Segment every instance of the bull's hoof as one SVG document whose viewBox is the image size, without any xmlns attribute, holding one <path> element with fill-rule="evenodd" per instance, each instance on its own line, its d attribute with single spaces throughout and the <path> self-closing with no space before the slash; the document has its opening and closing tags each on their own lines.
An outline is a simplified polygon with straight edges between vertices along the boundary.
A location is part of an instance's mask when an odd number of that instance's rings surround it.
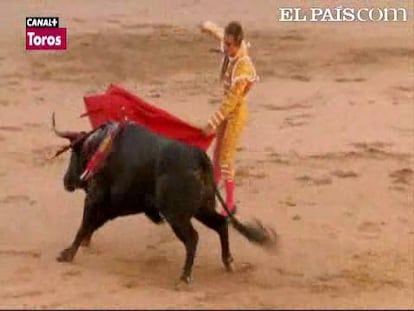
<svg viewBox="0 0 414 311">
<path fill-rule="evenodd" d="M 73 261 L 74 255 L 74 251 L 70 248 L 66 248 L 68 249 L 63 250 L 56 259 L 59 262 L 69 262 Z"/>
<path fill-rule="evenodd" d="M 227 258 L 223 258 L 222 260 L 224 265 L 227 272 L 234 272 L 235 268 L 234 270 L 234 261 L 232 257 L 230 256 Z"/>
<path fill-rule="evenodd" d="M 192 280 L 191 276 L 182 275 L 180 278 L 180 281 L 187 284 L 190 284 Z"/>
<path fill-rule="evenodd" d="M 191 287 L 191 277 L 188 277 L 182 276 L 179 281 L 175 284 L 175 290 L 180 291 L 185 291 L 190 289 Z"/>
<path fill-rule="evenodd" d="M 235 267 L 233 261 L 229 262 L 226 262 L 225 264 L 225 268 L 227 272 L 231 273 L 235 271 Z"/>
</svg>

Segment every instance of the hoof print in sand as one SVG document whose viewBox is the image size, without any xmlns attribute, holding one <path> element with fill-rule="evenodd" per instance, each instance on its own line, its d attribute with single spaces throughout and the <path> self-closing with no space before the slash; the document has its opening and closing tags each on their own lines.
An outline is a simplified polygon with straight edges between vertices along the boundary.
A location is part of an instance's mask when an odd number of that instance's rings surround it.
<svg viewBox="0 0 414 311">
<path fill-rule="evenodd" d="M 0 131 L 15 132 L 19 132 L 23 130 L 21 127 L 13 126 L 0 126 Z"/>
<path fill-rule="evenodd" d="M 20 256 L 32 258 L 36 258 L 36 259 L 41 257 L 41 253 L 40 251 L 30 250 L 24 250 L 6 249 L 0 249 L 0 254 L 1 256 L 5 255 L 14 256 Z"/>
<path fill-rule="evenodd" d="M 319 186 L 328 185 L 332 184 L 332 179 L 328 177 L 320 176 L 322 177 L 312 177 L 307 175 L 303 175 L 296 178 L 296 180 L 307 185 L 314 185 Z"/>
<path fill-rule="evenodd" d="M 283 124 L 279 127 L 282 129 L 288 127 L 297 127 L 301 126 L 306 125 L 308 124 L 307 120 L 313 117 L 311 116 L 313 115 L 302 113 L 304 114 L 300 114 L 289 116 L 288 117 L 284 119 Z"/>
<path fill-rule="evenodd" d="M 354 172 L 349 170 L 350 171 L 342 170 L 336 170 L 331 173 L 331 174 L 336 177 L 341 178 L 354 178 L 358 177 L 358 174 Z"/>
<path fill-rule="evenodd" d="M 29 198 L 29 196 L 25 195 L 9 195 L 5 197 L 0 199 L 0 204 L 11 204 L 24 203 L 28 203 L 29 205 L 33 205 L 37 202 Z"/>
<path fill-rule="evenodd" d="M 307 109 L 312 108 L 312 105 L 299 103 L 295 103 L 295 104 L 286 105 L 282 105 L 278 106 L 278 105 L 265 104 L 261 105 L 265 110 L 276 111 L 286 111 L 298 109 Z"/>
<path fill-rule="evenodd" d="M 252 271 L 256 270 L 256 266 L 253 264 L 246 262 L 239 264 L 237 269 L 235 269 L 239 272 L 245 273 L 250 272 L 254 272 Z"/>
<path fill-rule="evenodd" d="M 375 239 L 379 237 L 378 235 L 381 233 L 382 229 L 380 224 L 368 221 L 364 221 L 366 222 L 362 222 L 357 228 L 358 232 L 360 232 L 363 236 L 365 238 L 375 238 Z"/>
<path fill-rule="evenodd" d="M 122 287 L 129 289 L 136 288 L 138 288 L 140 285 L 138 281 L 130 280 L 132 281 L 128 281 L 122 284 Z"/>
<path fill-rule="evenodd" d="M 389 175 L 392 179 L 394 184 L 399 184 L 408 185 L 412 184 L 413 180 L 413 170 L 412 170 L 409 168 L 403 168 L 390 173 Z"/>
<path fill-rule="evenodd" d="M 275 152 L 270 152 L 267 157 L 269 159 L 265 162 L 268 162 L 278 164 L 290 164 L 290 161 L 286 159 L 286 158 L 279 154 Z"/>
<path fill-rule="evenodd" d="M 364 78 L 336 78 L 335 81 L 336 82 L 342 83 L 347 82 L 362 82 L 367 80 Z"/>
</svg>

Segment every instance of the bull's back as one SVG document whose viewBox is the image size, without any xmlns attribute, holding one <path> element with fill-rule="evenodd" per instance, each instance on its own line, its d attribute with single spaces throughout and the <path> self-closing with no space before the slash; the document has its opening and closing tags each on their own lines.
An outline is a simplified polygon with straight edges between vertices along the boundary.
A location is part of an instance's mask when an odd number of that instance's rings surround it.
<svg viewBox="0 0 414 311">
<path fill-rule="evenodd" d="M 160 150 L 156 165 L 156 175 L 171 174 L 180 174 L 186 172 L 194 172 L 200 168 L 198 160 L 196 154 L 195 147 L 192 147 L 178 141 L 170 140 L 163 144 Z"/>
<path fill-rule="evenodd" d="M 107 175 L 110 180 L 112 194 L 126 196 L 130 202 L 136 202 L 141 200 L 147 196 L 155 195 L 157 181 L 162 176 L 174 176 L 191 174 L 200 167 L 194 153 L 194 148 L 177 141 L 165 138 L 152 132 L 141 126 L 134 124 L 126 124 L 124 128 L 114 142 L 111 153 L 107 162 Z"/>
<path fill-rule="evenodd" d="M 127 124 L 114 142 L 107 166 L 113 183 L 122 184 L 126 191 L 130 191 L 130 189 L 137 189 L 143 192 L 147 192 L 153 190 L 154 186 L 153 184 L 155 179 L 154 172 L 157 157 L 160 147 L 160 138 L 154 134 L 142 127 L 134 124 Z"/>
</svg>

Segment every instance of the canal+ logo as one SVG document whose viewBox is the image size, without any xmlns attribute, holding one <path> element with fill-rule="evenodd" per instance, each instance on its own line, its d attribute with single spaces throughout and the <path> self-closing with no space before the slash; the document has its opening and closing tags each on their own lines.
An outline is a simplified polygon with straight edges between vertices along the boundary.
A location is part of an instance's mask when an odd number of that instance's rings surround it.
<svg viewBox="0 0 414 311">
<path fill-rule="evenodd" d="M 67 35 L 66 28 L 59 28 L 59 17 L 26 17 L 26 50 L 66 50 L 67 46 Z"/>
</svg>

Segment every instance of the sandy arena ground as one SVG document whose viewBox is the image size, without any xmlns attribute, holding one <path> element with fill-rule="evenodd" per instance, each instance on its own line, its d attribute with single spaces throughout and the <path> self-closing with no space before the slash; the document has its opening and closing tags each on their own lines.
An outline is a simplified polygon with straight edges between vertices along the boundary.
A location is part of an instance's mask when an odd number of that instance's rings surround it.
<svg viewBox="0 0 414 311">
<path fill-rule="evenodd" d="M 0 1 L 0 308 L 247 308 L 414 308 L 414 209 L 413 203 L 414 169 L 414 64 L 413 1 L 401 1 L 411 12 L 410 21 L 403 23 L 367 23 L 283 24 L 276 20 L 277 8 L 286 5 L 294 6 L 299 1 L 186 1 L 182 0 L 130 1 L 33 0 L 35 1 Z M 236 261 L 236 272 L 228 275 L 221 265 L 217 235 L 195 221 L 200 240 L 194 271 L 194 282 L 188 290 L 176 291 L 174 287 L 183 263 L 184 249 L 167 225 L 155 226 L 143 216 L 131 216 L 111 222 L 98 231 L 90 249 L 81 249 L 72 264 L 62 264 L 55 261 L 56 255 L 71 242 L 81 220 L 84 193 L 66 193 L 63 188 L 62 179 L 68 160 L 68 153 L 53 161 L 46 160 L 63 142 L 51 132 L 51 113 L 55 111 L 59 129 L 90 129 L 88 121 L 78 117 L 84 110 L 82 95 L 102 91 L 111 83 L 117 83 L 190 122 L 202 125 L 219 104 L 220 89 L 218 83 L 219 55 L 207 51 L 218 44 L 198 31 L 197 24 L 207 18 L 223 25 L 232 19 L 240 20 L 252 45 L 251 53 L 261 79 L 249 96 L 250 117 L 237 158 L 237 195 L 240 217 L 248 219 L 254 216 L 275 227 L 280 236 L 279 252 L 269 253 L 251 244 L 231 229 L 231 248 Z M 68 51 L 60 53 L 29 53 L 24 50 L 24 21 L 25 16 L 59 16 L 61 25 L 68 28 Z M 372 6 L 382 1 L 370 1 Z"/>
</svg>

